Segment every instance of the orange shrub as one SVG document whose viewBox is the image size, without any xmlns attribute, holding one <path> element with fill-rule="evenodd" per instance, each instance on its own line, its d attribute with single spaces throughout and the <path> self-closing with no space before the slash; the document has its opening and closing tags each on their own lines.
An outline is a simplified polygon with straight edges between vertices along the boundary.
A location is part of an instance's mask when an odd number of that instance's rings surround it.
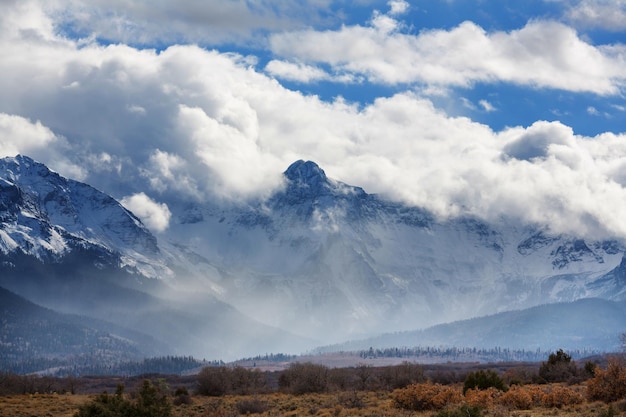
<svg viewBox="0 0 626 417">
<path fill-rule="evenodd" d="M 594 373 L 594 377 L 587 381 L 587 396 L 590 401 L 594 401 L 599 400 L 608 403 L 616 401 L 621 399 L 626 398 L 626 365 L 623 360 L 616 358 L 610 358 L 606 371 L 596 367 Z"/>
<path fill-rule="evenodd" d="M 503 393 L 503 392 L 493 387 L 490 387 L 486 389 L 476 389 L 476 388 L 467 390 L 465 394 L 465 399 L 468 405 L 473 406 L 477 406 L 484 409 L 488 409 L 493 407 L 496 401 Z"/>
<path fill-rule="evenodd" d="M 570 388 L 556 385 L 551 388 L 551 390 L 543 395 L 542 400 L 542 404 L 546 407 L 552 407 L 561 408 L 562 406 L 569 405 L 580 404 L 584 402 L 584 397 L 579 393 Z"/>
<path fill-rule="evenodd" d="M 392 395 L 394 407 L 417 411 L 428 410 L 438 410 L 453 404 L 458 404 L 462 402 L 462 395 L 460 391 L 453 387 L 430 383 L 420 383 L 411 385 L 405 388 L 396 390 Z"/>
<path fill-rule="evenodd" d="M 497 399 L 497 403 L 506 407 L 510 409 L 527 410 L 532 408 L 533 404 L 533 397 L 529 391 L 524 387 L 513 385 L 507 392 L 503 394 Z"/>
<path fill-rule="evenodd" d="M 524 391 L 528 393 L 531 397 L 533 406 L 541 406 L 543 397 L 546 392 L 546 385 L 539 386 L 541 385 L 527 385 L 523 387 Z"/>
</svg>

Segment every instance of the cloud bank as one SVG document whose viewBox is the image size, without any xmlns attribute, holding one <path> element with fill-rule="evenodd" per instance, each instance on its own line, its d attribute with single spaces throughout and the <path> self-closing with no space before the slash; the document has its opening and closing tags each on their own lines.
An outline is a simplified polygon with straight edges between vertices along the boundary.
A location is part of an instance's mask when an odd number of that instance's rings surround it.
<svg viewBox="0 0 626 417">
<path fill-rule="evenodd" d="M 391 13 L 376 15 L 370 26 L 347 26 L 335 31 L 299 30 L 271 36 L 272 50 L 298 63 L 280 67 L 278 61 L 260 70 L 255 57 L 204 49 L 193 45 L 173 45 L 162 50 L 140 49 L 122 44 L 103 45 L 90 39 L 76 40 L 60 35 L 54 13 L 33 2 L 5 2 L 0 5 L 0 91 L 0 142 L 3 154 L 27 153 L 64 174 L 90 183 L 120 199 L 155 231 L 165 231 L 171 219 L 169 212 L 178 202 L 262 198 L 282 185 L 281 172 L 296 159 L 311 159 L 322 165 L 328 176 L 408 204 L 423 206 L 444 217 L 468 213 L 491 219 L 508 216 L 551 226 L 554 231 L 593 237 L 626 237 L 626 224 L 618 214 L 626 211 L 626 135 L 610 133 L 585 138 L 558 121 L 542 121 L 498 131 L 464 117 L 452 117 L 436 107 L 430 99 L 411 89 L 360 106 L 339 98 L 328 101 L 285 88 L 273 75 L 291 74 L 306 83 L 326 77 L 316 67 L 323 64 L 337 73 L 377 83 L 416 83 L 435 86 L 466 85 L 478 82 L 505 82 L 606 95 L 621 93 L 626 75 L 622 45 L 594 46 L 583 41 L 573 30 L 559 23 L 535 21 L 516 31 L 490 33 L 469 21 L 449 30 L 433 30 L 410 36 L 401 32 L 395 17 L 406 11 L 404 2 L 392 2 Z M 498 110 L 487 100 L 479 103 L 485 112 Z"/>
<path fill-rule="evenodd" d="M 304 72 L 312 65 L 327 64 L 336 72 L 364 77 L 373 82 L 389 84 L 416 83 L 468 87 L 476 83 L 504 82 L 530 86 L 607 95 L 620 94 L 626 84 L 626 47 L 622 45 L 594 46 L 582 40 L 572 28 L 553 21 L 532 21 L 518 31 L 489 33 L 475 23 L 465 22 L 450 30 L 429 30 L 416 35 L 398 32 L 399 22 L 388 16 L 376 15 L 370 26 L 347 26 L 335 31 L 306 30 L 274 34 L 270 39 L 272 51 L 278 55 L 300 60 Z M 276 75 L 283 75 L 274 69 L 277 65 L 274 60 L 267 70 Z"/>
</svg>

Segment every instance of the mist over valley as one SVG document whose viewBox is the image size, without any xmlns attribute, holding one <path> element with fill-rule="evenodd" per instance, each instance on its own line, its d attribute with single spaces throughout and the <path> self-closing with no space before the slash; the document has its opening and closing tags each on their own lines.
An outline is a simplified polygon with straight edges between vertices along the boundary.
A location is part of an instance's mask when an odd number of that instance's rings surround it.
<svg viewBox="0 0 626 417">
<path fill-rule="evenodd" d="M 177 200 L 169 204 L 171 217 L 168 229 L 153 234 L 135 214 L 111 197 L 86 184 L 63 177 L 33 159 L 22 155 L 0 159 L 0 284 L 3 299 L 0 356 L 4 364 L 24 362 L 39 358 L 118 362 L 167 355 L 193 356 L 202 359 L 227 361 L 271 353 L 301 354 L 331 344 L 338 350 L 422 346 L 546 350 L 561 348 L 597 352 L 616 351 L 626 318 L 626 265 L 622 240 L 595 240 L 579 236 L 553 233 L 546 227 L 512 217 L 490 222 L 472 216 L 440 217 L 426 209 L 395 202 L 326 176 L 324 170 L 312 161 L 297 160 L 283 172 L 281 187 L 270 195 L 242 200 Z"/>
</svg>

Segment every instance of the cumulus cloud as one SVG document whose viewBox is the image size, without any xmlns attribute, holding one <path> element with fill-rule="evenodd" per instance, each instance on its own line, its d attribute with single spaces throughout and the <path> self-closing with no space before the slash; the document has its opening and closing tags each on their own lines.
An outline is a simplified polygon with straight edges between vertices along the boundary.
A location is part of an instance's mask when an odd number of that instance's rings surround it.
<svg viewBox="0 0 626 417">
<path fill-rule="evenodd" d="M 626 226 L 616 214 L 626 210 L 626 136 L 606 133 L 593 138 L 576 135 L 571 128 L 559 122 L 539 121 L 531 125 L 497 131 L 465 117 L 451 117 L 418 92 L 402 92 L 361 105 L 339 99 L 329 102 L 285 88 L 274 78 L 257 70 L 249 57 L 188 46 L 172 46 L 160 51 L 68 40 L 53 33 L 50 14 L 32 12 L 33 19 L 7 18 L 18 14 L 0 13 L 0 92 L 1 153 L 39 152 L 36 158 L 54 167 L 61 162 L 81 168 L 83 180 L 114 196 L 123 197 L 126 205 L 156 231 L 166 231 L 171 211 L 184 202 L 234 198 L 263 197 L 282 184 L 281 172 L 297 159 L 313 159 L 324 168 L 328 176 L 405 203 L 422 206 L 442 216 L 470 213 L 494 220 L 503 216 L 549 225 L 556 231 L 591 236 L 626 236 Z M 414 36 L 368 27 L 347 27 L 335 32 L 293 32 L 273 40 L 278 51 L 288 46 L 294 37 L 302 37 L 301 54 L 314 62 L 320 58 L 310 44 L 318 36 L 320 51 L 329 52 L 326 63 L 338 72 L 351 72 L 390 82 L 422 80 L 460 85 L 479 80 L 500 80 L 613 94 L 623 81 L 618 53 L 584 43 L 572 30 L 557 23 L 533 22 L 518 31 L 489 33 L 469 22 L 447 31 L 431 31 Z M 572 59 L 589 64 L 575 69 Z M 564 53 L 548 56 L 560 47 Z M 352 54 L 349 62 L 339 54 Z M 463 70 L 461 61 L 470 62 Z"/>
<path fill-rule="evenodd" d="M 583 27 L 592 28 L 600 28 L 606 30 L 619 32 L 626 30 L 626 0 L 581 0 L 569 6 L 566 12 L 566 18 L 575 24 Z"/>
<path fill-rule="evenodd" d="M 270 39 L 271 48 L 276 54 L 295 58 L 308 65 L 327 64 L 337 71 L 366 77 L 371 82 L 391 84 L 406 83 L 417 83 L 466 87 L 478 82 L 507 82 L 535 87 L 545 87 L 570 91 L 582 91 L 605 95 L 620 93 L 626 81 L 626 60 L 622 46 L 595 46 L 585 42 L 571 27 L 552 21 L 531 21 L 521 29 L 508 32 L 488 32 L 472 22 L 465 22 L 450 30 L 428 30 L 416 35 L 397 32 L 397 22 L 389 16 L 375 15 L 371 26 L 345 26 L 335 31 L 318 31 L 311 29 L 273 34 Z"/>
<path fill-rule="evenodd" d="M 327 72 L 323 69 L 318 67 L 304 64 L 300 62 L 293 62 L 282 60 L 273 59 L 265 67 L 265 72 L 283 80 L 294 81 L 302 83 L 313 83 L 321 81 L 330 81 L 340 83 L 358 83 L 362 81 L 362 77 L 358 77 L 353 74 L 347 73 L 338 73 L 332 74 Z"/>
<path fill-rule="evenodd" d="M 316 0 L 269 2 L 253 2 L 238 0 L 224 2 L 219 0 L 194 0 L 164 1 L 138 0 L 130 2 L 121 0 L 51 0 L 46 5 L 64 28 L 87 37 L 95 37 L 114 42 L 137 44 L 169 43 L 174 42 L 214 44 L 226 42 L 240 42 L 253 43 L 259 41 L 258 33 L 308 26 L 313 22 L 320 23 L 327 19 L 327 10 L 331 1 Z"/>
<path fill-rule="evenodd" d="M 331 79 L 331 77 L 327 72 L 320 68 L 304 64 L 278 60 L 272 60 L 265 66 L 265 71 L 273 75 L 283 79 L 307 83 Z"/>
<path fill-rule="evenodd" d="M 50 161 L 49 167 L 66 176 L 81 179 L 85 177 L 86 175 L 83 169 L 70 161 L 62 154 L 67 147 L 65 140 L 56 135 L 39 121 L 33 122 L 23 117 L 4 113 L 0 113 L 0 148 L 2 151 L 2 156 L 14 156 L 18 154 L 22 154 L 27 155 L 38 160 L 44 159 Z"/>
<path fill-rule="evenodd" d="M 121 204 L 140 218 L 145 225 L 154 232 L 164 232 L 168 227 L 171 216 L 171 212 L 166 204 L 156 202 L 142 192 L 134 195 L 125 197 L 120 200 Z"/>
<path fill-rule="evenodd" d="M 400 15 L 406 13 L 409 8 L 409 3 L 403 0 L 389 0 L 388 4 L 390 8 L 389 14 L 393 16 Z"/>
</svg>

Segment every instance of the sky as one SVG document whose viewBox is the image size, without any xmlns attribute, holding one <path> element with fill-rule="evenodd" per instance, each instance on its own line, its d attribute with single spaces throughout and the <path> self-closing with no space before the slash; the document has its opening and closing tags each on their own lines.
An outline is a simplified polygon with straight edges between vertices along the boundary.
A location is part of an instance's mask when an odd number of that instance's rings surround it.
<svg viewBox="0 0 626 417">
<path fill-rule="evenodd" d="M 0 0 L 0 156 L 28 155 L 65 176 L 88 183 L 119 199 L 157 233 L 167 233 L 176 204 L 182 201 L 238 202 L 266 197 L 283 185 L 282 172 L 296 159 L 315 160 L 330 177 L 405 204 L 426 208 L 443 217 L 470 214 L 489 220 L 508 217 L 549 227 L 551 231 L 591 238 L 626 238 L 626 137 L 626 0 L 426 0 L 422 1 L 328 0 L 176 0 Z"/>
</svg>

